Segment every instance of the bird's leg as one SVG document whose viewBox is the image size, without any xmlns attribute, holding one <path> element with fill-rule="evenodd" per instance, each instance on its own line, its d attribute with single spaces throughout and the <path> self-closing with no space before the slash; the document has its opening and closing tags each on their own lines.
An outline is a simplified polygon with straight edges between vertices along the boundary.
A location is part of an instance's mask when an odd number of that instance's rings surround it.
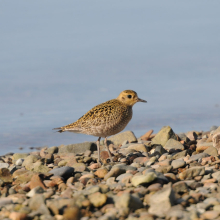
<svg viewBox="0 0 220 220">
<path fill-rule="evenodd" d="M 111 162 L 113 162 L 113 161 L 110 150 L 109 149 L 107 143 L 107 137 L 105 137 L 105 142 L 104 140 L 105 144 L 105 145 L 107 149 Z"/>
<path fill-rule="evenodd" d="M 100 155 L 100 141 L 101 137 L 99 137 L 96 143 L 97 143 L 98 157 L 98 163 L 101 164 Z"/>
</svg>

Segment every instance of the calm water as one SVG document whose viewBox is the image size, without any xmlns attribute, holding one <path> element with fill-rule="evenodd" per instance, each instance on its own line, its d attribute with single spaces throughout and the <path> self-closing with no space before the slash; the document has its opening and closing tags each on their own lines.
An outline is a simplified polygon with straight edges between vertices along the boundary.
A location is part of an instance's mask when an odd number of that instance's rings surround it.
<svg viewBox="0 0 220 220">
<path fill-rule="evenodd" d="M 176 133 L 191 130 L 209 130 L 211 125 L 220 125 L 220 100 L 219 96 L 220 68 L 220 26 L 219 1 L 159 1 L 131 1 L 127 0 L 117 1 L 67 1 L 50 0 L 42 2 L 38 1 L 21 1 L 2 1 L 0 7 L 0 154 L 19 151 L 18 147 L 23 147 L 24 151 L 28 151 L 29 147 L 44 146 L 49 146 L 97 140 L 95 137 L 70 133 L 56 133 L 51 129 L 73 122 L 95 105 L 116 97 L 122 90 L 129 89 L 135 90 L 141 98 L 148 100 L 147 104 L 139 103 L 134 106 L 134 117 L 125 130 L 133 130 L 136 135 L 140 136 L 148 130 L 153 128 L 156 133 L 163 125 L 170 125 Z"/>
</svg>

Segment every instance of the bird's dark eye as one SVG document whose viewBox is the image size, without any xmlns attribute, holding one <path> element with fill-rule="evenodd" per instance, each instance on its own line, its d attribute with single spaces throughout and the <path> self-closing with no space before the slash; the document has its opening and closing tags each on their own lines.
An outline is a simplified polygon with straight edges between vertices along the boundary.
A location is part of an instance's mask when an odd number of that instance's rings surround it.
<svg viewBox="0 0 220 220">
<path fill-rule="evenodd" d="M 132 95 L 127 95 L 127 96 L 129 99 L 132 98 Z"/>
</svg>

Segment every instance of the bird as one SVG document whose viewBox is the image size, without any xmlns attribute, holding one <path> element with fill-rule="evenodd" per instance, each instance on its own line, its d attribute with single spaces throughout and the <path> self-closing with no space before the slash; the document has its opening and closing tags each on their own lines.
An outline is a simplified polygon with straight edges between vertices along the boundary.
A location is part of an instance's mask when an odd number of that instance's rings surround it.
<svg viewBox="0 0 220 220">
<path fill-rule="evenodd" d="M 140 99 L 135 91 L 131 90 L 123 90 L 116 99 L 109 100 L 94 107 L 86 113 L 76 121 L 68 125 L 56 128 L 60 133 L 67 131 L 72 132 L 85 134 L 94 136 L 98 137 L 97 143 L 98 157 L 98 163 L 101 164 L 100 153 L 100 142 L 101 138 L 105 138 L 104 142 L 108 152 L 111 162 L 113 162 L 111 154 L 107 144 L 107 138 L 112 135 L 114 135 L 122 131 L 127 125 L 131 119 L 133 113 L 132 108 L 135 103 L 140 102 L 147 102 L 146 100 Z"/>
</svg>

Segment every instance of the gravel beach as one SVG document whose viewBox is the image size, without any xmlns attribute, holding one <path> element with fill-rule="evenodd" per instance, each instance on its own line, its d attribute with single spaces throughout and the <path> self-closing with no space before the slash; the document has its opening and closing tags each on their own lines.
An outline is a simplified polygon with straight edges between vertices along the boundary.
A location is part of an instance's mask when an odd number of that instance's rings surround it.
<svg viewBox="0 0 220 220">
<path fill-rule="evenodd" d="M 77 144 L 56 146 L 48 148 L 43 148 L 39 151 L 28 153 L 17 153 L 0 156 L 0 219 L 23 220 L 27 219 L 42 220 L 122 220 L 159 220 L 163 219 L 170 220 L 182 219 L 187 220 L 220 219 L 220 127 L 212 126 L 209 132 L 193 131 L 177 134 L 169 126 L 165 126 L 155 135 L 152 129 L 138 139 L 132 131 L 122 132 L 107 139 L 114 163 L 110 162 L 108 153 L 101 140 L 101 153 L 102 167 L 97 162 L 98 156 L 96 142 L 86 142 Z"/>
</svg>

